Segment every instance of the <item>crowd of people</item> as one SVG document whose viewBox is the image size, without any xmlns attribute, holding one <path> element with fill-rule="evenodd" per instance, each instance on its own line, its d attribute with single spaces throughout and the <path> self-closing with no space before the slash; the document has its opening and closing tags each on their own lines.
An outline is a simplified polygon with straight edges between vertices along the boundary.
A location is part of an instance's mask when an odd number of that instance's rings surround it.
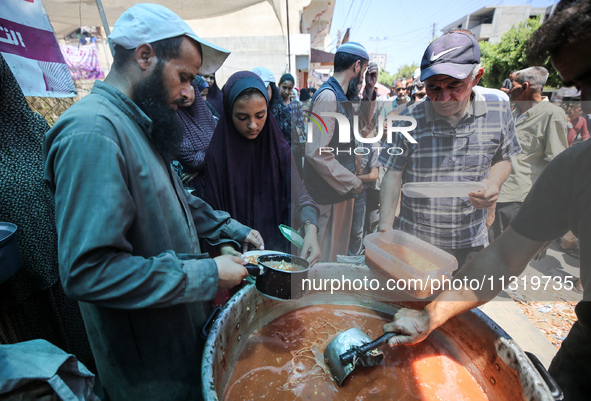
<svg viewBox="0 0 591 401">
<path fill-rule="evenodd" d="M 14 157 L 16 147 L 31 158 L 16 164 L 27 170 L 2 172 L 18 181 L 7 186 L 19 188 L 18 205 L 0 219 L 14 221 L 24 229 L 19 238 L 26 266 L 6 284 L 0 311 L 0 338 L 4 343 L 44 338 L 77 355 L 99 375 L 107 400 L 201 399 L 200 361 L 203 344 L 199 334 L 213 303 L 224 304 L 247 276 L 243 253 L 251 249 L 296 253 L 312 263 L 363 254 L 363 236 L 374 231 L 397 228 L 455 255 L 460 268 L 454 277 L 516 275 L 553 240 L 561 238 L 562 249 L 580 249 L 581 275 L 579 290 L 589 287 L 591 236 L 588 207 L 591 197 L 588 116 L 591 112 L 588 61 L 575 56 L 589 50 L 590 37 L 584 28 L 591 17 L 591 4 L 585 0 L 563 0 L 530 41 L 531 66 L 512 73 L 499 90 L 478 86 L 483 75 L 478 40 L 467 30 L 450 31 L 428 45 L 414 77 L 396 79 L 389 95 L 377 98 L 378 69 L 361 43 L 345 42 L 335 52 L 333 75 L 318 88 L 297 88 L 296 78 L 286 72 L 279 79 L 265 66 L 235 73 L 221 86 L 214 75 L 230 52 L 198 37 L 185 22 L 167 8 L 154 4 L 137 4 L 121 14 L 109 38 L 115 50 L 113 66 L 105 80 L 95 82 L 92 92 L 65 112 L 51 129 L 28 109 L 3 58 L 0 65 L 4 118 L 2 157 Z M 486 291 L 445 291 L 422 310 L 400 309 L 385 330 L 401 334 L 390 341 L 392 346 L 418 343 L 448 319 L 492 299 L 502 288 Z M 591 377 L 588 296 L 576 308 L 578 319 L 549 370 L 570 400 L 585 399 L 586 382 Z M 462 197 L 414 198 L 400 190 L 406 183 L 471 182 L 483 187 Z M 549 72 L 540 65 L 548 55 L 566 84 L 579 87 L 584 102 L 553 104 L 542 94 Z M 42 332 L 7 311 L 6 304 L 24 316 L 41 315 L 55 323 Z M 290 226 L 301 233 L 304 244 L 297 248 L 279 233 L 281 224 Z M 39 280 L 28 282 L 42 252 L 47 263 Z M 34 219 L 45 240 L 35 238 L 31 218 L 42 213 L 42 219 Z M 416 124 L 408 136 L 396 132 L 410 121 Z M 319 124 L 309 123 L 309 115 L 320 117 Z M 4 130 L 6 120 L 20 121 Z M 83 317 L 86 334 L 79 335 Z"/>
</svg>

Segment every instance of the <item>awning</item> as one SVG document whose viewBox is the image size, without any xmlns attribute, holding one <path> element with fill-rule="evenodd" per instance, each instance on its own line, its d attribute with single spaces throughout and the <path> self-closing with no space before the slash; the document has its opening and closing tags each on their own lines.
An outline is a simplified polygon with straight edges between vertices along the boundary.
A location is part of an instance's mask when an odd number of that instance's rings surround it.
<svg viewBox="0 0 591 401">
<path fill-rule="evenodd" d="M 310 63 L 312 64 L 317 63 L 315 64 L 320 64 L 324 66 L 332 66 L 334 63 L 334 54 L 317 49 L 312 48 L 311 51 Z"/>
<path fill-rule="evenodd" d="M 277 16 L 279 16 L 280 0 L 165 0 L 101 0 L 109 26 L 112 26 L 122 13 L 135 4 L 140 3 L 157 3 L 170 9 L 186 20 L 199 19 L 219 16 L 234 12 L 264 1 L 269 2 L 274 9 Z M 42 0 L 55 32 L 58 37 L 68 34 L 81 26 L 103 26 L 97 6 L 96 0 Z M 202 34 L 199 36 L 207 36 Z"/>
</svg>

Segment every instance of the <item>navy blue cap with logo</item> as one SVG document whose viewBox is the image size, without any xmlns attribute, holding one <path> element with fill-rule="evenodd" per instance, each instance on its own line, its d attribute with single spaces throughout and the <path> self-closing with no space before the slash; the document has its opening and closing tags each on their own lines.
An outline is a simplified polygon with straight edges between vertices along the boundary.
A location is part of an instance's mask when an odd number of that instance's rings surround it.
<svg viewBox="0 0 591 401">
<path fill-rule="evenodd" d="M 421 82 L 435 75 L 445 75 L 453 77 L 457 79 L 464 79 L 470 75 L 475 65 L 480 63 L 480 49 L 478 43 L 474 37 L 465 33 L 455 32 L 446 34 L 432 42 L 427 48 L 423 56 L 421 63 Z"/>
</svg>

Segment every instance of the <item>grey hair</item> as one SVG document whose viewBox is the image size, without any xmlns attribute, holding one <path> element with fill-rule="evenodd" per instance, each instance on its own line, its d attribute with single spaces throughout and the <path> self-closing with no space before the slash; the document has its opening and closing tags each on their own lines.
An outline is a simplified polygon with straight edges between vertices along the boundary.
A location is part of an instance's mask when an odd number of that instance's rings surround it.
<svg viewBox="0 0 591 401">
<path fill-rule="evenodd" d="M 474 65 L 474 67 L 471 73 L 471 79 L 475 79 L 478 74 L 479 71 L 482 66 L 479 62 L 478 64 Z"/>
<path fill-rule="evenodd" d="M 548 78 L 549 74 L 546 68 L 539 66 L 534 66 L 514 72 L 514 80 L 521 85 L 526 82 L 529 83 L 531 88 L 541 93 L 541 91 Z"/>
</svg>

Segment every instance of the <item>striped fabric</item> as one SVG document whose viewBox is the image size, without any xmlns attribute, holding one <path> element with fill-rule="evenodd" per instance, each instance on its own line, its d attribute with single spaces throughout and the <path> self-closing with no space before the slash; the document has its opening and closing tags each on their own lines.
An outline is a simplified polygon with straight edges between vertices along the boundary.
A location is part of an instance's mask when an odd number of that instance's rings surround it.
<svg viewBox="0 0 591 401">
<path fill-rule="evenodd" d="M 461 182 L 471 181 L 479 182 L 488 177 L 492 165 L 500 161 L 509 159 L 521 151 L 508 102 L 499 101 L 495 95 L 473 93 L 473 100 L 468 111 L 455 128 L 434 112 L 432 102 L 428 99 L 404 110 L 400 115 L 409 115 L 417 120 L 417 128 L 410 134 L 417 140 L 417 144 L 408 143 L 401 135 L 395 135 L 390 146 L 402 148 L 403 154 L 390 156 L 387 152 L 381 152 L 380 161 L 387 168 L 403 172 L 402 183 L 440 181 Z M 468 197 L 456 198 L 409 198 L 402 194 L 400 215 L 395 223 L 395 227 L 411 234 L 441 248 L 458 249 L 483 245 L 488 245 L 488 236 L 485 224 L 487 211 L 476 209 L 471 205 Z"/>
</svg>

